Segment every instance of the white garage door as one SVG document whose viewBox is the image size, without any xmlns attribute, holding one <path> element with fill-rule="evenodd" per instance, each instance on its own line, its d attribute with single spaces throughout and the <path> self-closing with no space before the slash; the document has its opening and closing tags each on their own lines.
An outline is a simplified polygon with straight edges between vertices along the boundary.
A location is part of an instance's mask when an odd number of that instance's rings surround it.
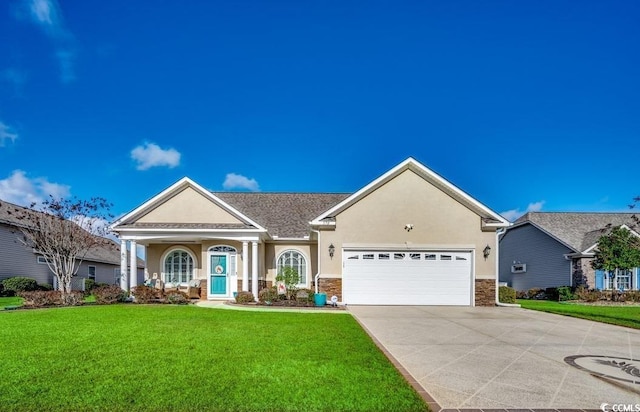
<svg viewBox="0 0 640 412">
<path fill-rule="evenodd" d="M 471 279 L 472 257 L 470 252 L 424 251 L 352 251 L 346 250 L 343 254 L 343 301 L 348 304 L 403 305 L 471 305 Z"/>
</svg>

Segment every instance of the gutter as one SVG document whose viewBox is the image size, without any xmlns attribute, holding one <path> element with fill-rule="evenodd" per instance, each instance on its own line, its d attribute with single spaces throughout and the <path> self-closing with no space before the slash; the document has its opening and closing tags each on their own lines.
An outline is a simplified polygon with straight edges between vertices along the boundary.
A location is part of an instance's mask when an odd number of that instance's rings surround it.
<svg viewBox="0 0 640 412">
<path fill-rule="evenodd" d="M 318 261 L 317 259 L 318 265 L 318 270 L 316 274 L 314 276 L 314 291 L 316 294 L 319 293 L 318 286 L 319 279 L 321 271 L 321 259 L 320 238 L 320 231 L 318 230 L 311 229 L 311 231 L 316 233 L 318 237 L 317 241 L 318 249 L 317 254 L 318 252 Z"/>
<path fill-rule="evenodd" d="M 496 279 L 496 289 L 495 294 L 496 294 L 495 298 L 496 306 L 501 307 L 521 307 L 521 305 L 517 304 L 503 303 L 499 301 L 499 236 L 503 234 L 507 229 L 502 228 L 497 230 L 496 231 L 496 251 L 495 255 Z"/>
</svg>

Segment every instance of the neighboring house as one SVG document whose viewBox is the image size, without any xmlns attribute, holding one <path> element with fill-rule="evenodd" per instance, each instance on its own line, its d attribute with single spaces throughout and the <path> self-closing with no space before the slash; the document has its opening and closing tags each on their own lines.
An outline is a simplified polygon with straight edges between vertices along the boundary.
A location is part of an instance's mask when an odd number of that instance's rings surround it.
<svg viewBox="0 0 640 412">
<path fill-rule="evenodd" d="M 148 274 L 168 282 L 202 279 L 204 299 L 230 299 L 237 291 L 251 291 L 256 297 L 260 289 L 274 284 L 277 273 L 284 267 L 294 267 L 301 276 L 300 287 L 317 289 L 345 304 L 432 305 L 494 305 L 497 285 L 497 229 L 508 226 L 509 222 L 414 159 L 409 158 L 354 194 L 316 193 L 211 192 L 188 178 L 183 178 L 115 222 L 112 228 L 121 238 L 121 248 L 126 249 L 127 242 L 144 246 Z M 123 258 L 123 273 L 127 271 L 127 261 Z"/>
<path fill-rule="evenodd" d="M 617 279 L 609 273 L 593 269 L 591 265 L 599 238 L 603 235 L 608 234 L 611 228 L 620 226 L 633 227 L 633 213 L 574 213 L 530 212 L 521 217 L 500 236 L 500 251 L 499 262 L 500 282 L 505 282 L 516 290 L 525 291 L 534 288 L 542 288 L 564 286 L 584 286 L 590 289 L 606 290 L 611 289 L 639 289 L 639 272 L 637 268 L 619 275 Z"/>
<path fill-rule="evenodd" d="M 26 208 L 0 200 L 0 281 L 10 277 L 21 276 L 33 278 L 40 284 L 54 284 L 54 275 L 47 266 L 45 258 L 34 250 L 26 247 L 22 242 L 22 234 L 18 227 L 25 223 L 15 218 L 15 209 L 26 210 Z M 80 266 L 75 279 L 86 278 L 92 279 L 99 283 L 118 284 L 120 276 L 120 254 L 119 245 L 113 241 L 109 241 L 109 244 L 90 250 Z M 144 264 L 140 259 L 138 263 L 140 280 L 144 279 Z"/>
</svg>

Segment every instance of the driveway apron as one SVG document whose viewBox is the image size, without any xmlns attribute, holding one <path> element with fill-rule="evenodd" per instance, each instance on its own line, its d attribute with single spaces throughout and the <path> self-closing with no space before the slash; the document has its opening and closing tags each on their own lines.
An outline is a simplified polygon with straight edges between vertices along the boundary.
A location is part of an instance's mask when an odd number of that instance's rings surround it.
<svg viewBox="0 0 640 412">
<path fill-rule="evenodd" d="M 613 410 L 632 406 L 640 410 L 640 330 L 633 329 L 512 307 L 349 306 L 349 310 L 380 346 L 390 354 L 437 403 L 434 408 L 453 409 L 579 409 Z"/>
</svg>

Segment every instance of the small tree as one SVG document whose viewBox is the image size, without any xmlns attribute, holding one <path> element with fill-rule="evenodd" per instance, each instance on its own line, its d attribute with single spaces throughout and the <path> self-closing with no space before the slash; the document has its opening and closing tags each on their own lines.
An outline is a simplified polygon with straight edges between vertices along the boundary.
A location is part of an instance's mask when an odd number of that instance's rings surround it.
<svg viewBox="0 0 640 412">
<path fill-rule="evenodd" d="M 592 265 L 594 269 L 607 271 L 608 272 L 613 272 L 616 278 L 621 270 L 630 270 L 636 267 L 640 266 L 640 239 L 633 234 L 625 227 L 614 227 L 609 234 L 601 236 L 598 241 L 598 245 Z"/>
<path fill-rule="evenodd" d="M 276 277 L 276 281 L 283 282 L 287 290 L 287 299 L 290 299 L 291 294 L 296 290 L 297 286 L 300 282 L 300 276 L 297 270 L 290 266 L 284 266 L 280 271 Z"/>
<path fill-rule="evenodd" d="M 49 268 L 57 278 L 58 288 L 62 293 L 64 301 L 71 293 L 71 280 L 76 275 L 81 264 L 88 252 L 94 248 L 114 244 L 104 237 L 108 232 L 107 221 L 112 217 L 108 212 L 112 205 L 102 198 L 93 198 L 89 200 L 67 199 L 56 199 L 51 197 L 40 204 L 31 204 L 29 208 L 14 207 L 10 212 L 18 223 L 18 229 L 22 236 L 21 240 L 24 245 L 44 257 Z"/>
</svg>

